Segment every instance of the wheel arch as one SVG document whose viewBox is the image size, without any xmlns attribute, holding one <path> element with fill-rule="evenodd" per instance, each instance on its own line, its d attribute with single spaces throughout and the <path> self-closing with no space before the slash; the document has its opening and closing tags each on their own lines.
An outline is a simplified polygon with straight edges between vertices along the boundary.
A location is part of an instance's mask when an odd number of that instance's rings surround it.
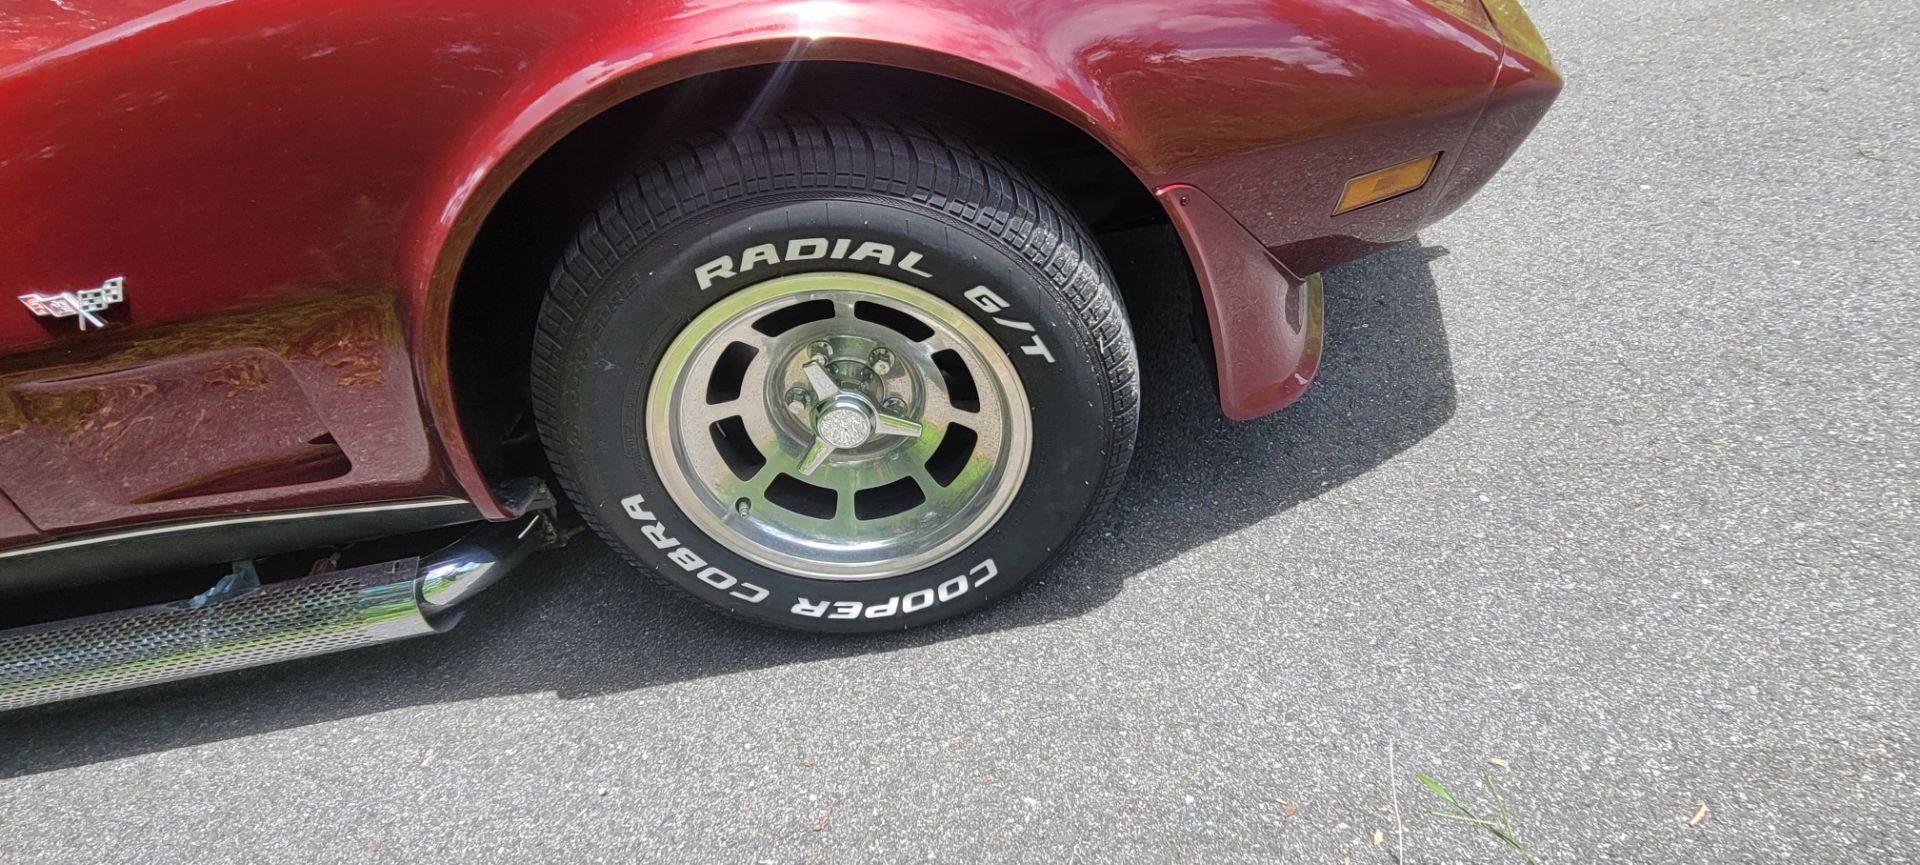
<svg viewBox="0 0 1920 865">
<path fill-rule="evenodd" d="M 504 125 L 521 131 L 510 145 L 482 147 L 473 164 L 458 174 L 433 226 L 439 236 L 423 259 L 412 325 L 417 370 L 434 428 L 456 479 L 486 515 L 507 517 L 495 500 L 489 483 L 546 470 L 537 445 L 524 413 L 533 320 L 547 289 L 547 276 L 563 245 L 638 151 L 700 129 L 726 128 L 760 112 L 856 108 L 894 114 L 914 106 L 940 105 L 939 119 L 1008 143 L 1091 224 L 1117 226 L 1165 221 L 1166 214 L 1126 153 L 1102 133 L 1099 118 L 1069 97 L 1037 88 L 1003 70 L 938 52 L 881 43 L 839 44 L 840 51 L 822 58 L 817 45 L 803 39 L 765 41 L 709 51 L 593 83 L 569 77 Z M 1172 255 L 1186 255 L 1171 231 L 1164 233 Z"/>
</svg>

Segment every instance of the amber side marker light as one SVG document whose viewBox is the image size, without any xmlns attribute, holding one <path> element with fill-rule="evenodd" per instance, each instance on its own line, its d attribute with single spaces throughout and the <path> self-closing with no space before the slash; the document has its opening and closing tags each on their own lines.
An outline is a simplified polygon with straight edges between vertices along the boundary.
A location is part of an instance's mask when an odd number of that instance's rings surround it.
<svg viewBox="0 0 1920 865">
<path fill-rule="evenodd" d="M 1441 155 L 1436 153 L 1350 179 L 1346 184 L 1334 214 L 1339 215 L 1421 189 L 1428 181 Z"/>
</svg>

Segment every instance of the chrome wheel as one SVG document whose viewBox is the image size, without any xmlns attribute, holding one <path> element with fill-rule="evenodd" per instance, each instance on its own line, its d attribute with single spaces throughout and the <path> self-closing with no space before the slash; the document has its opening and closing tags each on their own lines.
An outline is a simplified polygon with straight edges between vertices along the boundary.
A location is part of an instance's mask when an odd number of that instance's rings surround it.
<svg viewBox="0 0 1920 865">
<path fill-rule="evenodd" d="M 1025 391 L 1009 360 L 982 327 L 945 300 L 896 280 L 851 273 L 813 273 L 777 278 L 734 292 L 699 315 L 671 342 L 652 379 L 646 403 L 649 454 L 671 498 L 703 531 L 732 551 L 763 566 L 802 576 L 843 580 L 879 579 L 922 569 L 960 551 L 991 528 L 1014 498 L 1026 473 L 1031 449 L 1031 413 Z"/>
</svg>

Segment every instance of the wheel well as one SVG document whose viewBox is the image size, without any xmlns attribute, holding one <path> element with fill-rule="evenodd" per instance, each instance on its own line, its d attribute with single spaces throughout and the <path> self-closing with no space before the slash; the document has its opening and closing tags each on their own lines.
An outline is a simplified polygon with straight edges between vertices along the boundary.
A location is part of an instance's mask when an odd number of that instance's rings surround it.
<svg viewBox="0 0 1920 865">
<path fill-rule="evenodd" d="M 491 479 L 548 474 L 532 421 L 529 373 L 534 328 L 552 268 L 576 230 L 640 156 L 696 131 L 736 128 L 756 116 L 791 110 L 846 110 L 916 118 L 967 130 L 1049 183 L 1112 250 L 1123 247 L 1129 260 L 1141 255 L 1174 256 L 1188 275 L 1184 250 L 1150 191 L 1105 146 L 1071 123 L 1015 98 L 932 74 L 861 63 L 810 61 L 726 70 L 688 79 L 635 97 L 582 124 L 542 155 L 510 186 L 487 217 L 460 269 L 450 314 L 449 359 L 460 423 L 482 472 Z M 1131 299 L 1140 291 L 1165 292 L 1169 285 L 1133 286 L 1125 273 L 1132 267 L 1115 267 L 1124 294 Z M 1194 289 L 1180 287 L 1182 299 Z"/>
</svg>

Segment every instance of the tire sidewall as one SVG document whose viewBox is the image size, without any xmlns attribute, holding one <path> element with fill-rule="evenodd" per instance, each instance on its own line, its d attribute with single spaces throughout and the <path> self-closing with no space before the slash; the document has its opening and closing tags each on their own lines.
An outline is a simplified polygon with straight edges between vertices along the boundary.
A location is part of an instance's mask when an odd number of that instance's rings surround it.
<svg viewBox="0 0 1920 865">
<path fill-rule="evenodd" d="M 759 198 L 725 205 L 645 240 L 595 285 L 573 321 L 561 365 L 565 396 L 544 421 L 550 441 L 560 441 L 562 474 L 592 523 L 634 559 L 692 593 L 741 617 L 811 630 L 866 631 L 910 627 L 972 610 L 1012 590 L 1036 573 L 1074 533 L 1095 500 L 1109 460 L 1110 391 L 1092 347 L 1092 336 L 1064 298 L 1064 280 L 1099 278 L 1097 262 L 1053 260 L 1044 268 L 971 226 L 918 205 L 872 196 L 840 194 Z M 1019 374 L 1031 407 L 1032 449 L 1021 487 L 1003 515 L 977 540 L 945 560 L 910 573 L 875 580 L 837 581 L 791 575 L 749 561 L 701 532 L 665 491 L 649 452 L 646 407 L 654 370 L 669 345 L 696 316 L 726 295 L 773 278 L 823 271 L 864 273 L 902 282 L 940 297 L 978 322 Z M 847 257 L 786 260 L 790 241 L 816 238 Z M 700 267 L 730 256 L 734 275 L 699 279 Z M 851 256 L 865 244 L 881 244 L 856 261 Z M 769 248 L 782 260 L 767 263 Z"/>
</svg>

